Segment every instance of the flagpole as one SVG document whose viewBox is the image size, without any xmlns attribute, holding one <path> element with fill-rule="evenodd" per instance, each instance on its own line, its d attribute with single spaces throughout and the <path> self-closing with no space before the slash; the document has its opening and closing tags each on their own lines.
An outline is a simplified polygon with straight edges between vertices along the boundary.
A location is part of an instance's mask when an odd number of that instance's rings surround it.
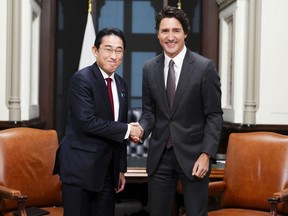
<svg viewBox="0 0 288 216">
<path fill-rule="evenodd" d="M 92 0 L 88 0 L 88 12 L 91 13 L 92 13 Z"/>
<path fill-rule="evenodd" d="M 88 2 L 88 6 L 87 21 L 84 34 L 82 45 L 81 53 L 79 62 L 79 66 L 78 68 L 80 69 L 87 66 L 92 65 L 95 61 L 96 60 L 92 52 L 92 47 L 94 43 L 96 35 L 95 32 L 94 23 L 93 25 L 92 8 L 92 0 L 89 0 Z"/>
<path fill-rule="evenodd" d="M 177 6 L 179 10 L 180 9 L 181 9 L 182 4 L 181 6 L 181 0 L 178 0 Z"/>
</svg>

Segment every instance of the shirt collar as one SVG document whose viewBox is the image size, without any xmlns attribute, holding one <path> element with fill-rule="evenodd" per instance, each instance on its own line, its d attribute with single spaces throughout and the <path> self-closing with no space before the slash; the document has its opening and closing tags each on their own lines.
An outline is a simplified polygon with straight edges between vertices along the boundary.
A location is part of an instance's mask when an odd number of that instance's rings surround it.
<svg viewBox="0 0 288 216">
<path fill-rule="evenodd" d="M 114 81 L 115 81 L 114 74 L 114 72 L 111 76 L 107 76 L 109 75 L 105 72 L 104 71 L 103 69 L 98 66 L 104 79 L 109 78 L 110 78 Z"/>
<path fill-rule="evenodd" d="M 173 58 L 173 60 L 175 64 L 175 66 L 182 68 L 181 67 L 185 56 L 187 49 L 185 45 L 182 50 L 178 55 Z M 168 66 L 171 59 L 168 55 L 165 54 L 167 53 L 164 53 L 165 57 L 165 65 L 167 65 Z"/>
</svg>

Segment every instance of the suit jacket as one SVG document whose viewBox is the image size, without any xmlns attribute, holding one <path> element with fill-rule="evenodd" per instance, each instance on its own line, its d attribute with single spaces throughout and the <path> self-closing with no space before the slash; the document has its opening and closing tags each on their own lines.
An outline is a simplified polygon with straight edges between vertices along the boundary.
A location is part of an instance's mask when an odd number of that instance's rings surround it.
<svg viewBox="0 0 288 216">
<path fill-rule="evenodd" d="M 54 174 L 58 173 L 63 183 L 72 184 L 91 191 L 98 191 L 102 189 L 107 168 L 111 161 L 114 165 L 115 183 L 115 187 L 118 183 L 119 175 L 119 171 L 125 172 L 127 168 L 126 152 L 127 150 L 127 143 L 124 139 L 127 129 L 127 114 L 128 110 L 126 90 L 126 84 L 121 77 L 115 74 L 115 80 L 118 92 L 119 102 L 119 122 L 113 121 L 113 116 L 105 81 L 96 63 L 75 73 L 71 79 L 68 96 L 69 105 L 68 110 L 68 117 L 65 135 L 57 151 Z"/>
<path fill-rule="evenodd" d="M 220 80 L 214 65 L 212 61 L 187 49 L 181 71 L 174 99 L 172 110 L 170 111 L 166 94 L 164 78 L 164 53 L 146 62 L 143 67 L 143 112 L 140 123 L 145 132 L 143 137 L 144 139 L 152 132 L 148 153 L 147 166 L 148 175 L 151 175 L 155 170 L 170 134 L 172 141 L 175 154 L 182 169 L 188 178 L 193 180 L 192 171 L 193 166 L 201 153 L 205 152 L 215 158 L 217 153 L 220 139 L 223 121 L 222 116 L 221 99 Z"/>
</svg>

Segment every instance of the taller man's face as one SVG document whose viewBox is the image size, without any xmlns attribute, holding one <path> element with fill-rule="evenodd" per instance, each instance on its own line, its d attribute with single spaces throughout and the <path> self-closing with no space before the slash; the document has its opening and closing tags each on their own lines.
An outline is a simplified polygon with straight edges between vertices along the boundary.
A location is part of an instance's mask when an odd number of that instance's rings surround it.
<svg viewBox="0 0 288 216">
<path fill-rule="evenodd" d="M 185 39 L 187 36 L 187 34 L 185 34 L 181 24 L 176 18 L 165 18 L 161 20 L 158 33 L 157 33 L 159 41 L 164 50 L 164 51 L 170 58 L 174 58 L 175 56 L 179 54 L 185 45 Z"/>
<path fill-rule="evenodd" d="M 121 38 L 115 35 L 108 35 L 103 37 L 99 49 L 97 49 L 94 45 L 92 49 L 92 50 L 95 57 L 96 57 L 97 65 L 106 72 L 109 76 L 113 74 L 120 65 L 122 63 L 124 51 L 123 42 Z"/>
</svg>

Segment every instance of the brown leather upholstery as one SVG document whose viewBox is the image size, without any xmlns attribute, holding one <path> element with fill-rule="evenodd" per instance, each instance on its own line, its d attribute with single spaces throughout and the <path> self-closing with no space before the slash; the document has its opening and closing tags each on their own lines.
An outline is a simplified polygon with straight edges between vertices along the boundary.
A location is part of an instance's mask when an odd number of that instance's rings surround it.
<svg viewBox="0 0 288 216">
<path fill-rule="evenodd" d="M 276 203 L 287 199 L 287 193 L 281 191 L 288 187 L 288 136 L 278 134 L 269 132 L 251 132 L 249 133 L 234 133 L 230 135 L 228 145 L 224 177 L 223 181 L 219 182 L 211 182 L 209 186 L 210 195 L 214 195 L 223 192 L 221 199 L 221 210 L 209 212 L 209 216 L 248 216 L 269 215 L 269 211 L 271 206 L 268 201 L 269 196 Z M 283 202 L 278 205 L 278 213 L 288 212 Z M 275 192 L 280 192 L 273 197 L 272 197 Z M 275 212 L 270 215 L 277 215 Z"/>
<path fill-rule="evenodd" d="M 44 130 L 28 128 L 14 128 L 0 131 L 0 199 L 0 211 L 4 216 L 13 215 L 10 211 L 17 210 L 17 200 L 26 200 L 25 194 L 28 198 L 25 203 L 26 208 L 32 206 L 42 208 L 50 211 L 50 215 L 63 215 L 63 211 L 62 207 L 55 207 L 62 205 L 61 194 L 61 184 L 58 176 L 53 176 L 52 174 L 54 163 L 55 155 L 58 145 L 57 135 L 55 130 Z"/>
</svg>

